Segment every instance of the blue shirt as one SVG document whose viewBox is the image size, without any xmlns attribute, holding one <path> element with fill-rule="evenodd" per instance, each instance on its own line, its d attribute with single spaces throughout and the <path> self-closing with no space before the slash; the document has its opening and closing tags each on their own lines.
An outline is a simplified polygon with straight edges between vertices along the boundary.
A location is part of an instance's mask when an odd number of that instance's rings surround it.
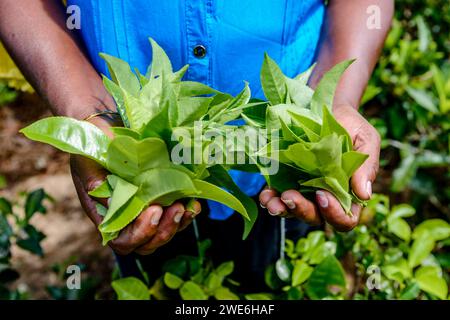
<svg viewBox="0 0 450 320">
<path fill-rule="evenodd" d="M 322 0 L 127 0 L 68 0 L 68 5 L 79 5 L 81 14 L 81 34 L 92 62 L 99 73 L 108 74 L 105 63 L 97 54 L 104 52 L 127 61 L 133 68 L 137 68 L 144 74 L 151 60 L 151 51 L 148 38 L 153 37 L 167 53 L 173 64 L 175 70 L 186 64 L 191 65 L 184 79 L 202 82 L 219 90 L 235 95 L 242 89 L 244 80 L 249 82 L 254 97 L 263 98 L 259 77 L 264 52 L 268 53 L 280 66 L 288 76 L 293 76 L 305 70 L 312 64 L 318 43 L 324 14 L 324 6 Z M 237 185 L 250 196 L 256 195 L 265 183 L 263 177 L 257 174 L 229 171 Z M 209 203 L 212 218 L 225 219 L 231 215 L 233 210 L 216 203 Z M 197 46 L 202 46 L 207 50 L 203 58 L 194 53 Z"/>
</svg>

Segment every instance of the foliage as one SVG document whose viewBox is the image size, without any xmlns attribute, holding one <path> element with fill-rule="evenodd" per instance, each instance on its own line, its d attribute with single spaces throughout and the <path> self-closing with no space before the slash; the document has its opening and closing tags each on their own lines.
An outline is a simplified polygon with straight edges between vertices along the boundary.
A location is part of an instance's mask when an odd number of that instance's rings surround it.
<svg viewBox="0 0 450 320">
<path fill-rule="evenodd" d="M 25 79 L 20 71 L 9 56 L 0 41 L 0 101 L 1 106 L 2 102 L 1 96 L 7 92 L 4 87 L 14 88 L 13 89 L 25 92 L 33 92 L 32 88 Z M 11 90 L 9 94 L 12 95 Z"/>
<path fill-rule="evenodd" d="M 23 249 L 35 255 L 42 256 L 43 252 L 40 242 L 45 238 L 45 235 L 35 228 L 30 222 L 31 218 L 37 213 L 46 214 L 46 209 L 42 201 L 51 198 L 41 189 L 22 195 L 26 198 L 24 204 L 18 208 L 16 203 L 13 203 L 5 198 L 0 197 L 0 300 L 5 299 L 27 299 L 27 293 L 17 289 L 13 290 L 10 289 L 10 284 L 20 277 L 19 273 L 15 270 L 11 264 L 11 246 L 14 244 Z"/>
<path fill-rule="evenodd" d="M 199 256 L 179 256 L 171 260 L 166 261 L 163 267 L 163 274 L 148 289 L 148 276 L 144 273 L 143 277 L 146 282 L 133 277 L 119 279 L 112 282 L 112 286 L 120 300 L 176 299 L 191 300 L 205 300 L 212 298 L 219 300 L 238 300 L 239 298 L 229 287 L 235 288 L 238 284 L 229 278 L 234 269 L 233 261 L 221 263 L 217 268 L 214 268 L 210 260 L 205 258 L 205 252 L 211 244 L 209 240 L 205 240 L 198 243 L 199 251 Z"/>
<path fill-rule="evenodd" d="M 363 223 L 348 233 L 338 233 L 331 230 L 310 232 L 306 238 L 301 238 L 295 243 L 291 240 L 286 240 L 285 255 L 274 264 L 267 267 L 265 274 L 266 292 L 247 294 L 240 293 L 238 284 L 229 279 L 233 271 L 233 262 L 227 262 L 215 269 L 203 253 L 206 247 L 203 243 L 198 257 L 180 256 L 166 263 L 162 276 L 147 290 L 148 284 L 136 278 L 128 278 L 117 280 L 112 285 L 120 299 L 145 300 L 152 298 L 161 299 L 205 300 L 210 298 L 231 300 L 238 299 L 256 300 L 267 299 L 295 300 L 308 299 L 316 300 L 321 299 L 400 299 L 404 300 L 421 299 L 448 299 L 448 288 L 450 265 L 450 257 L 445 248 L 450 245 L 450 224 L 440 219 L 427 220 L 413 227 L 408 221 L 415 213 L 414 208 L 406 204 L 395 205 L 391 208 L 387 196 L 376 194 L 369 202 L 363 213 Z"/>
<path fill-rule="evenodd" d="M 212 133 L 223 138 L 233 125 L 226 124 L 240 117 L 244 110 L 267 110 L 264 125 L 271 130 L 281 130 L 283 134 L 280 142 L 286 149 L 281 150 L 281 163 L 293 168 L 300 174 L 291 174 L 286 171 L 279 171 L 276 176 L 266 177 L 269 184 L 283 190 L 289 188 L 287 183 L 276 185 L 275 181 L 281 181 L 288 177 L 296 180 L 287 179 L 290 184 L 298 182 L 297 176 L 302 175 L 300 185 L 310 188 L 324 188 L 334 193 L 341 202 L 346 212 L 350 212 L 352 197 L 349 188 L 349 177 L 368 157 L 352 150 L 352 140 L 344 128 L 340 126 L 331 114 L 333 94 L 340 76 L 351 62 L 344 62 L 336 66 L 325 75 L 314 93 L 306 84 L 310 71 L 293 79 L 284 76 L 273 60 L 266 56 L 261 73 L 263 89 L 271 103 L 249 102 L 251 94 L 248 85 L 235 97 L 217 91 L 203 84 L 190 81 L 181 81 L 187 66 L 174 73 L 169 59 L 163 50 L 154 41 L 150 40 L 153 50 L 153 60 L 146 76 L 132 72 L 127 63 L 114 57 L 102 54 L 107 63 L 112 80 L 104 76 L 104 84 L 116 101 L 118 111 L 125 127 L 112 127 L 115 137 L 111 140 L 97 127 L 89 123 L 65 117 L 53 117 L 41 120 L 21 130 L 28 138 L 53 145 L 63 151 L 84 156 L 97 162 L 110 172 L 105 182 L 89 194 L 98 198 L 112 198 L 108 209 L 98 205 L 98 212 L 104 216 L 99 228 L 104 244 L 117 237 L 120 231 L 136 218 L 145 207 L 154 202 L 167 207 L 180 198 L 202 198 L 220 202 L 240 213 L 245 219 L 244 239 L 248 235 L 257 217 L 257 208 L 253 201 L 238 188 L 227 173 L 228 166 L 217 160 L 216 155 L 228 153 L 228 146 L 220 146 L 206 137 Z M 181 151 L 188 160 L 179 162 L 173 156 Z M 268 157 L 278 154 L 279 150 L 270 150 Z M 253 121 L 248 121 L 255 129 L 260 126 Z M 213 158 L 210 153 L 205 158 L 203 150 L 213 153 Z M 239 153 L 241 149 L 232 149 L 233 153 Z M 255 158 L 254 153 L 248 152 L 251 159 Z M 195 134 L 200 129 L 200 137 Z M 241 169 L 238 163 L 234 168 Z M 198 155 L 198 146 L 202 152 Z M 265 174 L 264 168 L 258 167 Z"/>
<path fill-rule="evenodd" d="M 71 257 L 64 262 L 54 264 L 51 269 L 59 280 L 63 282 L 63 285 L 47 285 L 46 290 L 52 299 L 57 300 L 91 300 L 96 298 L 96 290 L 98 289 L 99 279 L 91 276 L 83 277 L 80 280 L 80 288 L 78 289 L 69 288 L 67 281 L 70 275 L 67 271 L 69 266 L 76 266 L 81 272 L 86 271 L 87 265 L 77 262 L 77 257 Z"/>
<path fill-rule="evenodd" d="M 450 190 L 448 186 L 450 176 L 448 170 L 450 159 L 449 155 L 450 147 L 449 137 L 450 131 L 449 113 L 450 109 L 450 65 L 445 58 L 450 53 L 450 42 L 448 36 L 450 25 L 448 16 L 441 13 L 450 11 L 450 4 L 446 1 L 433 0 L 421 1 L 404 0 L 396 3 L 396 18 L 377 67 L 371 80 L 364 99 L 366 113 L 370 115 L 371 121 L 377 128 L 382 136 L 385 155 L 382 164 L 388 170 L 393 170 L 390 186 L 392 192 L 413 191 L 414 205 L 423 208 L 429 203 L 439 211 L 450 216 L 448 209 Z"/>
<path fill-rule="evenodd" d="M 284 166 L 285 170 L 280 170 L 273 176 L 266 175 L 266 179 L 269 185 L 282 192 L 297 185 L 303 193 L 313 189 L 324 189 L 333 193 L 340 202 L 346 213 L 351 214 L 351 202 L 362 202 L 352 194 L 349 185 L 349 180 L 354 171 L 361 166 L 368 156 L 353 150 L 352 139 L 346 130 L 337 122 L 332 114 L 332 106 L 335 89 L 341 76 L 352 61 L 345 61 L 338 64 L 325 74 L 314 92 L 306 83 L 313 68 L 291 79 L 285 76 L 275 62 L 266 54 L 261 72 L 261 83 L 266 97 L 269 101 L 265 116 L 256 123 L 256 119 L 247 119 L 248 124 L 266 128 L 270 130 L 278 130 L 282 132 L 258 153 L 274 161 L 278 161 Z"/>
<path fill-rule="evenodd" d="M 354 298 L 375 299 L 447 299 L 448 295 L 449 270 L 448 255 L 445 248 L 449 246 L 450 232 L 450 223 L 440 219 L 429 219 L 418 224 L 413 228 L 408 222 L 415 214 L 415 210 L 412 206 L 405 204 L 394 205 L 390 209 L 389 197 L 381 195 L 376 195 L 365 208 L 362 219 L 365 223 L 348 234 L 336 234 L 336 242 L 340 244 L 339 250 L 343 252 L 349 250 L 353 256 L 356 263 L 356 277 L 363 281 L 369 269 L 377 268 L 381 271 L 370 277 L 378 283 L 377 290 L 371 290 L 366 286 L 360 288 Z"/>
<path fill-rule="evenodd" d="M 166 206 L 181 198 L 204 198 L 224 203 L 243 215 L 247 225 L 244 237 L 249 233 L 257 214 L 256 205 L 233 183 L 223 165 L 206 163 L 201 154 L 199 159 L 188 158 L 187 164 L 175 164 L 170 157 L 169 150 L 174 145 L 173 136 L 190 151 L 198 141 L 193 141 L 189 137 L 196 139 L 195 132 L 200 121 L 200 130 L 212 128 L 220 133 L 230 127 L 224 123 L 239 116 L 240 107 L 250 100 L 250 91 L 247 85 L 239 95 L 235 97 L 221 93 L 200 83 L 181 80 L 188 67 L 186 66 L 176 72 L 172 72 L 172 66 L 166 54 L 152 39 L 153 60 L 146 76 L 133 73 L 127 63 L 119 59 L 102 54 L 108 65 L 112 80 L 104 77 L 105 86 L 116 100 L 117 108 L 125 127 L 112 128 L 115 138 L 110 139 L 99 129 L 90 123 L 63 117 L 54 117 L 41 120 L 21 130 L 28 138 L 50 144 L 64 151 L 84 156 L 96 161 L 111 172 L 106 181 L 89 195 L 101 198 L 111 197 L 111 204 L 107 209 L 100 206 L 99 213 L 104 213 L 104 218 L 99 227 L 105 243 L 117 237 L 118 233 L 135 218 L 148 204 L 157 203 Z M 215 179 L 217 175 L 225 178 Z"/>
</svg>

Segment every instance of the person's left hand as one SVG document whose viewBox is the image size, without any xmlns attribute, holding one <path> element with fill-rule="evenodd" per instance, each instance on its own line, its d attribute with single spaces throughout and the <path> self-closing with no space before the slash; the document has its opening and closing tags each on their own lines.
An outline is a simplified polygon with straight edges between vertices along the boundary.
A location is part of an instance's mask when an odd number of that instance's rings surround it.
<svg viewBox="0 0 450 320">
<path fill-rule="evenodd" d="M 262 207 L 266 207 L 271 215 L 283 217 L 295 217 L 313 225 L 317 225 L 325 221 L 332 225 L 337 231 L 348 231 L 354 228 L 358 223 L 361 210 L 361 206 L 357 204 L 352 204 L 352 210 L 353 216 L 350 216 L 345 213 L 339 202 L 330 192 L 323 190 L 317 191 L 315 197 L 315 202 L 311 202 L 304 197 L 296 190 L 288 190 L 279 195 L 274 189 L 266 188 L 260 194 L 259 199 Z M 380 143 L 380 137 L 375 128 L 350 105 L 341 105 L 335 107 L 333 112 L 337 120 L 349 133 L 353 140 L 354 150 L 370 155 L 364 163 L 353 175 L 351 179 L 351 186 L 355 194 L 361 199 L 366 200 L 370 199 L 372 192 L 372 184 L 376 177 L 379 165 Z"/>
</svg>

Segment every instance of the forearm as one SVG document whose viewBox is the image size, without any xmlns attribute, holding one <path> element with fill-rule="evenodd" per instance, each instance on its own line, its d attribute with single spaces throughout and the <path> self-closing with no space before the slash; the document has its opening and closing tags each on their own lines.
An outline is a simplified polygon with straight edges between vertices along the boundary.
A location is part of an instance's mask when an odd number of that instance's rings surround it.
<svg viewBox="0 0 450 320">
<path fill-rule="evenodd" d="M 0 5 L 0 38 L 11 55 L 23 73 L 40 95 L 47 100 L 53 114 L 82 119 L 91 114 L 108 108 L 114 111 L 114 102 L 103 86 L 101 78 L 95 70 L 81 49 L 74 35 L 66 28 L 64 12 L 58 1 L 38 0 L 27 1 L 21 0 L 1 0 Z"/>
<path fill-rule="evenodd" d="M 316 67 L 310 80 L 310 86 L 315 87 L 324 73 L 343 60 L 357 59 L 344 74 L 339 83 L 334 100 L 334 105 L 350 105 L 358 109 L 360 100 L 363 94 L 381 51 L 391 23 L 394 7 L 394 0 L 330 0 L 327 10 L 321 38 Z M 380 28 L 369 28 L 367 22 L 370 16 L 366 9 L 373 5 L 378 6 L 380 10 Z"/>
</svg>

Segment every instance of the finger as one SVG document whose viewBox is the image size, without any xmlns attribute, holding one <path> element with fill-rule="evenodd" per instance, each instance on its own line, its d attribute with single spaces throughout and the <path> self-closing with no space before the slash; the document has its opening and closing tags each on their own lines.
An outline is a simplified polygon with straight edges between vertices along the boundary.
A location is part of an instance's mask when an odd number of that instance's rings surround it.
<svg viewBox="0 0 450 320">
<path fill-rule="evenodd" d="M 301 195 L 298 191 L 294 190 L 289 190 L 281 193 L 281 200 L 292 214 L 299 219 L 300 219 L 311 225 L 319 225 L 322 223 L 322 219 L 318 210 L 314 203 L 310 201 Z"/>
<path fill-rule="evenodd" d="M 267 209 L 270 215 L 275 216 L 284 217 L 288 216 L 288 210 L 285 204 L 283 203 L 279 197 L 272 197 L 267 204 Z"/>
<path fill-rule="evenodd" d="M 75 157 L 71 157 L 71 164 L 70 166 L 72 177 L 78 197 L 79 197 L 81 205 L 88 216 L 94 223 L 96 225 L 100 224 L 102 220 L 102 216 L 97 213 L 96 205 L 96 201 L 91 198 L 88 194 L 87 189 L 86 176 L 82 172 L 82 168 L 78 167 L 78 162 Z M 97 171 L 92 174 L 88 175 L 92 177 L 100 175 Z M 96 179 L 91 178 L 90 182 L 91 186 L 95 184 L 92 182 Z M 98 182 L 96 183 L 101 183 L 101 178 L 97 178 Z M 106 200 L 102 204 L 107 206 Z"/>
<path fill-rule="evenodd" d="M 201 206 L 200 202 L 196 201 L 195 201 L 191 204 L 190 208 L 186 208 L 186 211 L 185 211 L 182 219 L 179 226 L 178 231 L 182 231 L 183 230 L 200 214 L 201 210 Z"/>
<path fill-rule="evenodd" d="M 259 199 L 261 207 L 266 208 L 267 206 L 267 204 L 272 198 L 277 196 L 278 194 L 275 190 L 268 187 L 267 187 L 262 191 L 261 192 L 259 196 Z"/>
<path fill-rule="evenodd" d="M 175 203 L 175 204 L 167 208 L 164 212 L 156 233 L 150 241 L 136 249 L 135 252 L 142 255 L 148 254 L 152 252 L 159 247 L 169 242 L 176 233 L 179 227 L 182 218 L 184 214 L 185 210 L 184 206 L 180 203 Z"/>
<path fill-rule="evenodd" d="M 92 191 L 102 184 L 108 174 L 107 171 L 95 162 L 89 159 L 83 158 L 79 156 L 72 156 L 70 160 L 71 167 L 71 171 L 73 178 L 76 176 L 79 184 L 83 187 L 80 192 L 88 193 Z M 91 197 L 104 206 L 108 208 L 108 198 L 99 198 Z"/>
<path fill-rule="evenodd" d="M 326 191 L 316 191 L 316 200 L 323 218 L 337 230 L 340 231 L 349 231 L 355 227 L 358 224 L 361 210 L 360 206 L 356 204 L 352 204 L 352 216 L 345 213 L 342 207 L 337 199 L 330 193 Z"/>
<path fill-rule="evenodd" d="M 156 233 L 163 211 L 162 207 L 158 205 L 152 205 L 145 210 L 130 224 L 120 232 L 119 237 L 110 242 L 110 246 L 118 253 L 123 255 L 131 253 L 134 249 L 150 240 Z"/>
<path fill-rule="evenodd" d="M 358 197 L 364 200 L 370 199 L 372 192 L 372 185 L 376 177 L 379 168 L 380 146 L 380 137 L 377 131 L 371 127 L 371 128 L 360 133 L 356 136 L 354 147 L 356 151 L 369 155 L 368 159 L 363 163 L 361 167 L 356 170 L 352 177 L 351 182 L 352 189 Z"/>
</svg>

